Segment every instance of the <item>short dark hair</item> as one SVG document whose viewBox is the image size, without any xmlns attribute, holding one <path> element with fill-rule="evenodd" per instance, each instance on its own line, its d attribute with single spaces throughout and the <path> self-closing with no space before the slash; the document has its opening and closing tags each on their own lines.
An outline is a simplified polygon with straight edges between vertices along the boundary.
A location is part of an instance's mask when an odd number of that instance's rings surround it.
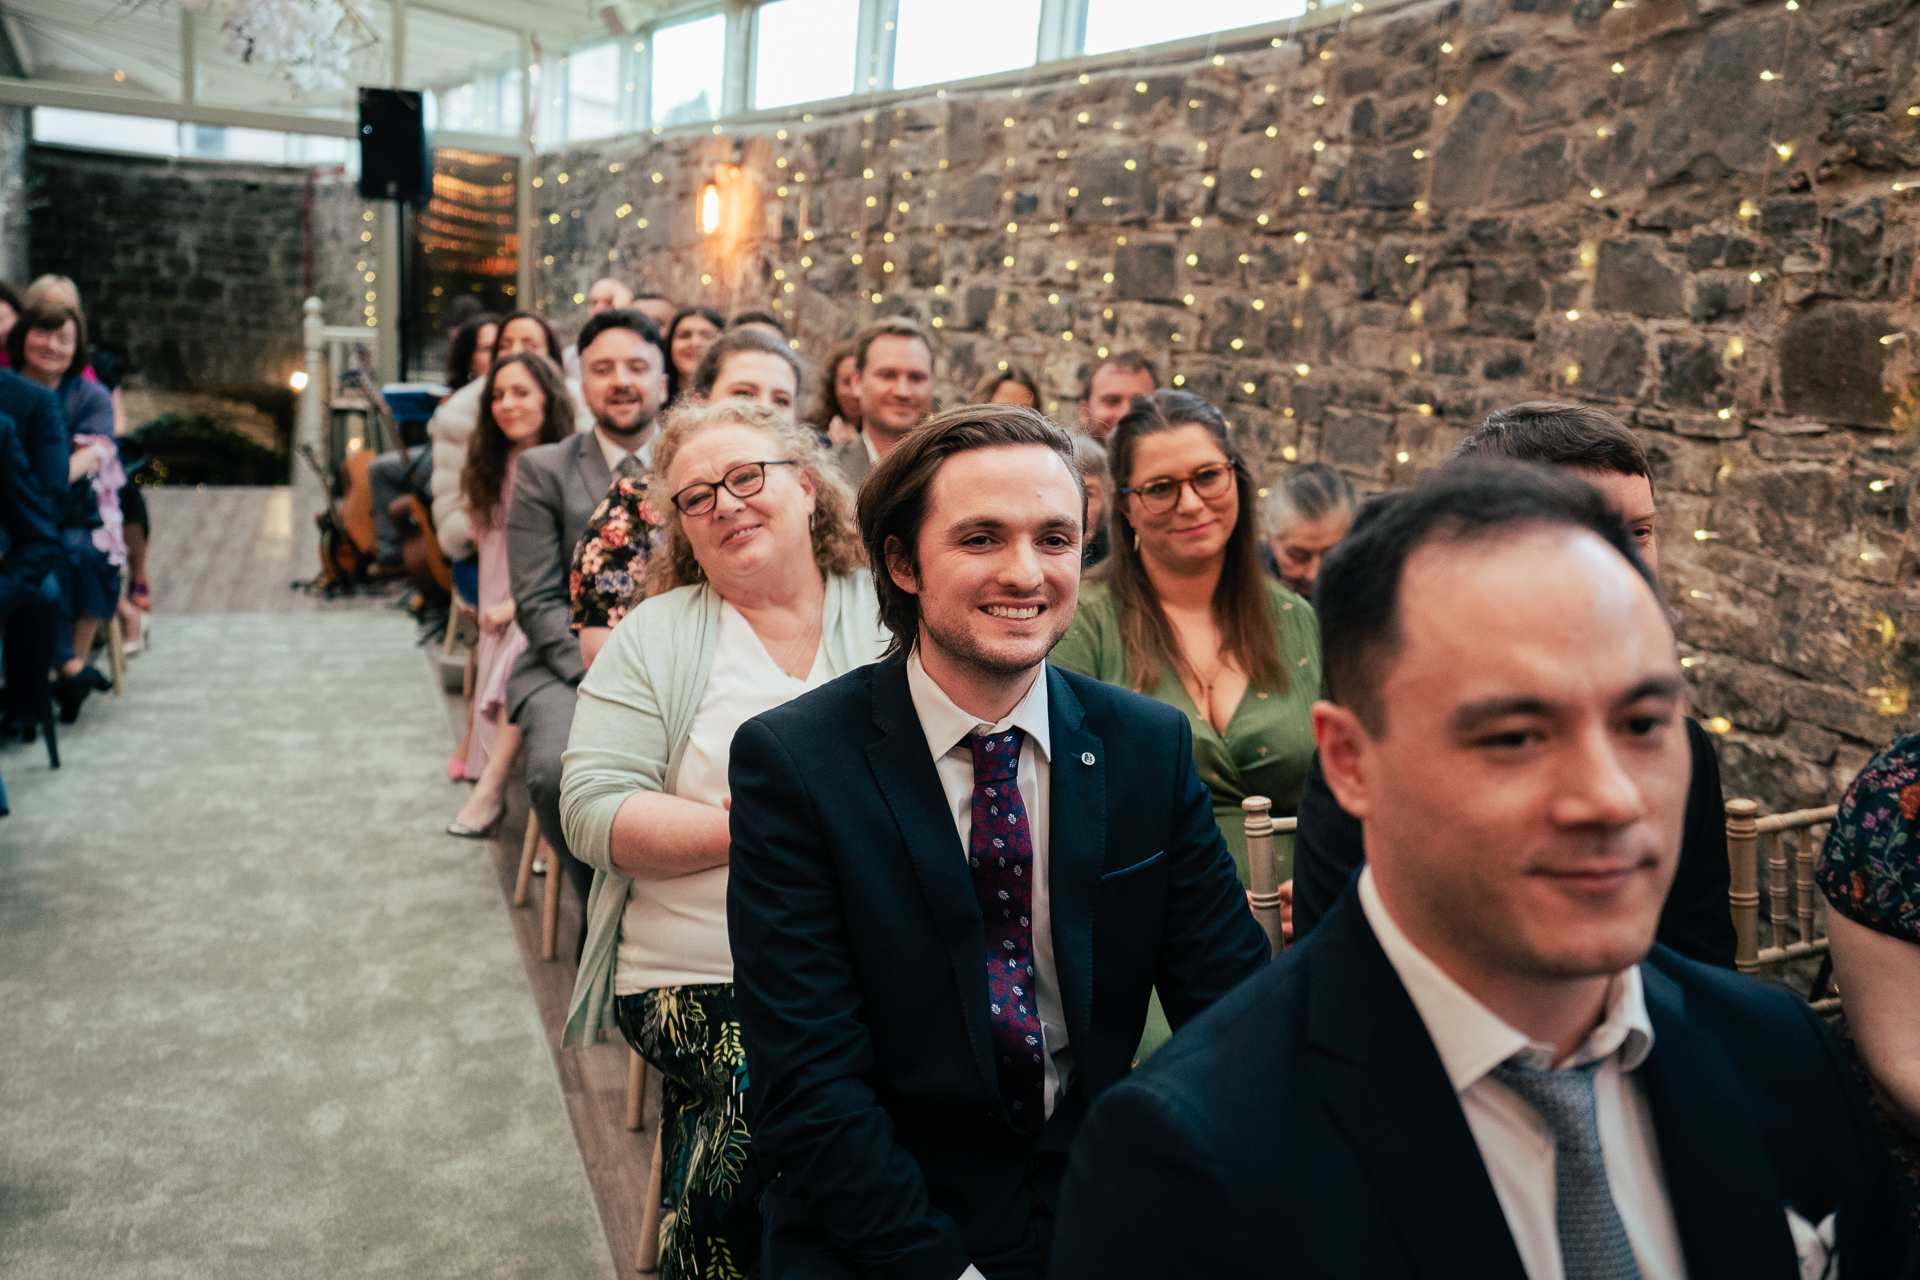
<svg viewBox="0 0 1920 1280">
<path fill-rule="evenodd" d="M 27 307 L 7 336 L 6 349 L 13 370 L 20 373 L 25 371 L 24 348 L 27 334 L 33 330 L 55 332 L 70 320 L 75 326 L 75 349 L 69 365 L 62 375 L 62 381 L 82 374 L 88 365 L 89 351 L 86 321 L 80 311 L 64 304 L 42 301 Z"/>
<path fill-rule="evenodd" d="M 908 318 L 896 316 L 877 321 L 855 335 L 853 352 L 858 370 L 865 371 L 869 346 L 881 337 L 893 336 L 919 342 L 927 351 L 932 363 L 933 351 L 930 339 L 917 323 Z"/>
<path fill-rule="evenodd" d="M 765 325 L 778 330 L 784 334 L 786 330 L 784 325 L 779 319 L 764 311 L 747 311 L 734 316 L 727 324 L 728 330 L 748 325 Z"/>
<path fill-rule="evenodd" d="M 1413 487 L 1376 497 L 1362 507 L 1346 537 L 1332 549 L 1317 575 L 1314 594 L 1329 699 L 1352 710 L 1376 738 L 1385 732 L 1385 711 L 1378 696 L 1387 663 L 1400 646 L 1399 593 L 1407 560 L 1426 543 L 1483 540 L 1530 525 L 1566 526 L 1590 531 L 1618 551 L 1657 594 L 1658 588 L 1621 521 L 1598 490 L 1561 467 L 1496 458 L 1456 460 Z"/>
<path fill-rule="evenodd" d="M 511 324 L 520 320 L 530 320 L 540 328 L 545 338 L 548 356 L 557 367 L 563 364 L 563 353 L 560 341 L 550 322 L 539 312 L 528 310 L 519 310 L 500 318 L 492 353 L 493 359 L 498 359 L 499 342 Z"/>
<path fill-rule="evenodd" d="M 449 344 L 449 349 L 446 382 L 451 389 L 457 390 L 473 380 L 471 368 L 482 331 L 489 325 L 499 326 L 499 317 L 483 311 L 471 313 L 459 326 Z"/>
<path fill-rule="evenodd" d="M 973 403 L 989 403 L 1002 385 L 1010 381 L 1025 388 L 1032 398 L 1034 409 L 1045 409 L 1038 382 L 1030 372 L 1017 366 L 1011 366 L 1007 369 L 990 372 L 976 384 L 971 399 Z"/>
<path fill-rule="evenodd" d="M 1088 373 L 1083 383 L 1080 398 L 1082 402 L 1091 401 L 1094 380 L 1100 370 L 1109 367 L 1131 372 L 1144 372 L 1158 389 L 1161 383 L 1156 364 L 1146 355 L 1138 351 L 1130 350 L 1111 355 L 1099 361 Z"/>
<path fill-rule="evenodd" d="M 962 406 L 936 415 L 909 431 L 898 446 L 869 474 L 858 495 L 858 521 L 870 565 L 881 619 L 893 636 L 885 657 L 904 657 L 918 640 L 920 611 L 919 596 L 901 589 L 890 579 L 888 546 L 895 543 L 917 575 L 918 538 L 927 516 L 930 491 L 939 471 L 949 458 L 965 452 L 1000 446 L 1038 444 L 1058 453 L 1081 491 L 1084 523 L 1085 488 L 1068 433 L 1035 410 L 1020 406 L 990 404 Z"/>
<path fill-rule="evenodd" d="M 663 365 L 668 363 L 667 349 L 656 326 L 650 318 L 636 309 L 613 308 L 588 319 L 579 332 L 575 348 L 582 354 L 604 332 L 616 328 L 632 330 L 645 342 L 655 346 L 661 357 Z"/>
<path fill-rule="evenodd" d="M 723 363 L 729 356 L 745 351 L 761 352 L 779 357 L 792 369 L 795 380 L 795 400 L 803 378 L 800 362 L 786 343 L 755 328 L 728 330 L 710 346 L 696 372 L 692 389 L 695 395 L 708 396 L 718 381 Z"/>
<path fill-rule="evenodd" d="M 1499 457 L 1604 473 L 1650 476 L 1645 450 L 1633 432 L 1614 416 L 1590 405 L 1536 400 L 1494 411 L 1455 450 L 1453 457 Z"/>
<path fill-rule="evenodd" d="M 635 302 L 647 301 L 663 301 L 671 303 L 671 299 L 662 294 L 650 292 L 642 292 L 633 295 Z"/>
</svg>

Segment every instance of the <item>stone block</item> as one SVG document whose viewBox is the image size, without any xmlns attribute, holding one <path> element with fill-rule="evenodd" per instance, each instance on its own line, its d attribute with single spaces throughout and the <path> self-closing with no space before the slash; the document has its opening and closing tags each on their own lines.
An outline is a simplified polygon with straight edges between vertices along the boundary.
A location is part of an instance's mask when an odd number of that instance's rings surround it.
<svg viewBox="0 0 1920 1280">
<path fill-rule="evenodd" d="M 1555 135 L 1530 144 L 1509 155 L 1499 167 L 1493 186 L 1492 197 L 1498 203 L 1515 206 L 1536 205 L 1564 198 L 1576 177 L 1573 149 L 1565 135 Z"/>
<path fill-rule="evenodd" d="M 1424 181 L 1424 164 L 1413 160 L 1406 148 L 1395 148 L 1386 152 L 1365 152 L 1354 155 L 1344 173 L 1345 200 L 1359 207 L 1383 209 L 1410 209 L 1419 197 Z"/>
<path fill-rule="evenodd" d="M 1656 397 L 1660 404 L 1673 407 L 1718 410 L 1725 380 L 1719 345 L 1715 341 L 1688 337 L 1663 340 L 1657 345 L 1659 377 Z"/>
<path fill-rule="evenodd" d="M 1471 327 L 1475 333 L 1490 336 L 1529 338 L 1533 336 L 1539 314 L 1547 302 L 1546 288 L 1536 273 L 1519 266 L 1494 261 L 1474 263 L 1471 281 Z"/>
<path fill-rule="evenodd" d="M 1832 304 L 1789 317 L 1782 331 L 1778 350 L 1780 394 L 1787 413 L 1854 426 L 1889 428 L 1896 404 L 1895 396 L 1882 384 L 1890 349 L 1878 340 L 1897 328 L 1883 308 L 1850 304 Z"/>
<path fill-rule="evenodd" d="M 1483 89 L 1474 92 L 1449 125 L 1446 138 L 1437 151 L 1431 198 L 1438 208 L 1460 208 L 1482 203 L 1491 187 L 1513 123 L 1513 111 L 1498 93 Z"/>
<path fill-rule="evenodd" d="M 1594 305 L 1602 310 L 1622 311 L 1645 317 L 1666 317 L 1684 315 L 1684 271 L 1668 261 L 1657 242 L 1644 237 L 1610 239 L 1599 244 L 1594 287 Z"/>
<path fill-rule="evenodd" d="M 1693 714 L 1702 719 L 1723 715 L 1742 730 L 1763 733 L 1779 733 L 1787 720 L 1789 695 L 1799 682 L 1784 673 L 1763 665 L 1723 656 L 1697 657 L 1687 673 Z"/>
<path fill-rule="evenodd" d="M 1621 401 L 1637 399 L 1647 379 L 1647 347 L 1645 335 L 1631 322 L 1584 319 L 1576 323 L 1557 322 L 1541 329 L 1535 376 L 1550 384 L 1567 383 L 1580 398 Z"/>
<path fill-rule="evenodd" d="M 1391 418 L 1342 408 L 1328 407 L 1322 411 L 1319 447 L 1320 460 L 1334 467 L 1370 478 L 1379 478 L 1383 468 L 1393 423 Z"/>
<path fill-rule="evenodd" d="M 1146 217 L 1156 206 L 1155 192 L 1139 153 L 1133 149 L 1109 149 L 1075 156 L 1071 180 L 1079 192 L 1068 208 L 1075 219 L 1088 223 L 1110 223 Z M 1130 161 L 1136 166 L 1132 170 L 1126 167 Z"/>
<path fill-rule="evenodd" d="M 1839 295 L 1872 296 L 1884 280 L 1886 271 L 1882 251 L 1885 198 L 1875 197 L 1834 211 L 1827 221 L 1826 239 L 1829 261 L 1825 286 L 1828 292 Z"/>
<path fill-rule="evenodd" d="M 1116 296 L 1123 299 L 1156 302 L 1175 302 L 1179 296 L 1176 244 L 1169 242 L 1130 244 L 1116 248 L 1114 263 L 1114 287 Z"/>
</svg>

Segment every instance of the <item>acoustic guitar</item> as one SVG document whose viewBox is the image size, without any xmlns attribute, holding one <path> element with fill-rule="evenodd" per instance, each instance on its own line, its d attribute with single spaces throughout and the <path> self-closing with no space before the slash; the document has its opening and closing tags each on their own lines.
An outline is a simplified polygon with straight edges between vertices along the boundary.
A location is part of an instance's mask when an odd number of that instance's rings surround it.
<svg viewBox="0 0 1920 1280">
<path fill-rule="evenodd" d="M 431 604 L 445 604 L 452 599 L 452 571 L 439 545 L 430 513 L 416 493 L 409 492 L 394 501 L 389 508 L 389 514 L 402 541 L 402 557 L 410 583 Z"/>
</svg>

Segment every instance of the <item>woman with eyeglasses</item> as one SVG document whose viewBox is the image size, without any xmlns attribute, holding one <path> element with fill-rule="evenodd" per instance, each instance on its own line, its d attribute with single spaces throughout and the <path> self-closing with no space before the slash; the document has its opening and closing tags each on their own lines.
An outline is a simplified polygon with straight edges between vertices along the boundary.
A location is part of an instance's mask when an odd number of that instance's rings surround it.
<svg viewBox="0 0 1920 1280">
<path fill-rule="evenodd" d="M 595 867 L 587 936 L 563 1043 L 584 1046 L 613 1026 L 664 1076 L 661 1277 L 757 1274 L 761 1180 L 748 1160 L 747 1073 L 734 1001 L 733 966 L 726 920 L 729 850 L 729 749 L 740 724 L 881 655 L 886 645 L 854 518 L 854 501 L 812 430 L 760 402 L 730 397 L 672 409 L 654 449 L 650 514 L 664 526 L 666 541 L 648 563 L 648 596 L 616 625 L 582 682 L 564 767 L 560 810 L 574 855 Z"/>
<path fill-rule="evenodd" d="M 1242 800 L 1253 794 L 1271 798 L 1275 817 L 1293 813 L 1314 748 L 1309 710 L 1323 689 L 1318 629 L 1309 603 L 1262 573 L 1252 479 L 1219 411 L 1199 396 L 1175 389 L 1136 398 L 1107 441 L 1116 495 L 1109 514 L 1111 555 L 1082 591 L 1074 623 L 1050 659 L 1057 665 L 1147 694 L 1186 713 L 1192 726 L 1195 763 L 1213 795 L 1215 817 L 1244 884 L 1249 881 Z M 1277 837 L 1278 880 L 1291 884 L 1291 838 Z M 1142 1050 L 1149 1051 L 1169 1034 L 1155 1004 Z"/>
</svg>

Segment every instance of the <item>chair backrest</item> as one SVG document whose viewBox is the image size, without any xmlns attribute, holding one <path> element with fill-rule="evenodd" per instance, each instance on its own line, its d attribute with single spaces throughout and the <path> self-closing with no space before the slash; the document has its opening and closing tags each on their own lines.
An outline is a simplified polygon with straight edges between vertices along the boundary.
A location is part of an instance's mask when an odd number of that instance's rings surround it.
<svg viewBox="0 0 1920 1280">
<path fill-rule="evenodd" d="M 1736 967 L 1745 974 L 1828 953 L 1827 937 L 1816 935 L 1815 860 L 1820 838 L 1838 810 L 1836 805 L 1760 817 L 1757 801 L 1737 799 L 1726 801 L 1731 913 L 1737 934 Z M 1766 859 L 1771 946 L 1759 947 L 1759 903 L 1758 870 L 1761 853 Z M 1839 999 L 1814 1000 L 1815 1010 L 1828 1013 L 1839 1008 Z M 1793 844 L 1791 859 L 1787 848 L 1789 837 Z"/>
</svg>

